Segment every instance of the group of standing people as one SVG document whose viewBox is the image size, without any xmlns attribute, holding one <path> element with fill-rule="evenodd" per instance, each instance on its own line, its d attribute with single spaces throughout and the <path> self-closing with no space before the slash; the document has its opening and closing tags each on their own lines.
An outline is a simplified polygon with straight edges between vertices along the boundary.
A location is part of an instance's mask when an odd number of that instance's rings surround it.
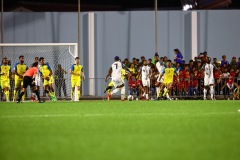
<svg viewBox="0 0 240 160">
<path fill-rule="evenodd" d="M 19 62 L 14 65 L 14 68 L 12 72 L 11 66 L 8 63 L 8 58 L 4 57 L 0 66 L 0 80 L 1 84 L 0 86 L 3 93 L 5 94 L 6 100 L 8 102 L 10 101 L 9 97 L 10 93 L 10 79 L 14 78 L 14 82 L 13 101 L 19 103 L 25 101 L 25 97 L 28 85 L 30 87 L 32 92 L 32 96 L 33 100 L 36 95 L 38 103 L 43 103 L 40 97 L 40 84 L 42 79 L 44 92 L 49 96 L 52 101 L 56 102 L 57 100 L 55 95 L 54 82 L 53 70 L 49 63 L 45 63 L 44 57 L 35 57 L 34 62 L 30 68 L 24 63 L 24 57 L 22 54 L 19 58 Z M 81 77 L 85 78 L 82 65 L 80 65 L 80 58 L 76 56 L 75 61 L 76 63 L 72 65 L 70 70 L 72 87 L 71 92 L 71 97 L 73 100 L 75 88 L 76 86 L 78 91 L 77 95 L 77 99 L 79 99 L 80 95 Z M 62 70 L 60 74 L 58 69 L 56 71 L 56 75 L 66 74 L 66 71 Z M 57 83 L 59 85 L 65 85 Z"/>
</svg>

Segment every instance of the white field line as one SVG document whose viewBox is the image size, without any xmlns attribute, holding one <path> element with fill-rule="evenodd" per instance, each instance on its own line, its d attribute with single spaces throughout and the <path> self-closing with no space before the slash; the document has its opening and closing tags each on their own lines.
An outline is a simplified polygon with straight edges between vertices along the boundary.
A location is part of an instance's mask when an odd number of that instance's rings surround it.
<svg viewBox="0 0 240 160">
<path fill-rule="evenodd" d="M 110 116 L 114 117 L 121 116 L 130 116 L 128 117 L 135 116 L 187 116 L 185 115 L 194 116 L 202 116 L 219 115 L 234 114 L 238 114 L 238 112 L 210 112 L 208 113 L 134 113 L 128 114 L 130 113 L 123 114 L 125 113 L 117 114 L 56 114 L 48 115 L 50 114 L 42 115 L 9 115 L 3 116 L 5 115 L 0 116 L 0 118 L 38 118 L 55 117 L 103 117 Z M 240 116 L 240 113 L 239 114 Z"/>
</svg>

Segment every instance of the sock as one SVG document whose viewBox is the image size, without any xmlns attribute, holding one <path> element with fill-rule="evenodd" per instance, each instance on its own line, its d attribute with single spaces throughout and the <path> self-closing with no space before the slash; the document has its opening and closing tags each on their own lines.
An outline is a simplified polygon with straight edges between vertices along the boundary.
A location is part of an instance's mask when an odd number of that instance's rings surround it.
<svg viewBox="0 0 240 160">
<path fill-rule="evenodd" d="M 19 101 L 23 98 L 22 97 L 25 93 L 26 92 L 21 92 L 18 98 L 18 102 Z"/>
<path fill-rule="evenodd" d="M 148 94 L 146 94 L 146 99 L 149 99 Z"/>
<path fill-rule="evenodd" d="M 72 89 L 71 92 L 71 100 L 73 97 L 74 91 Z"/>
<path fill-rule="evenodd" d="M 203 94 L 204 92 L 204 98 L 206 98 L 207 91 L 204 87 Z"/>
<path fill-rule="evenodd" d="M 159 96 L 159 87 L 156 87 L 156 94 L 158 98 Z"/>
<path fill-rule="evenodd" d="M 80 97 L 80 90 L 78 90 L 78 95 L 77 99 L 81 98 Z"/>
<path fill-rule="evenodd" d="M 214 91 L 213 86 L 210 86 L 210 89 L 211 99 L 215 98 L 214 97 Z"/>
<path fill-rule="evenodd" d="M 35 90 L 34 92 L 36 95 L 38 99 L 39 102 L 40 100 L 40 96 L 38 90 Z"/>
<path fill-rule="evenodd" d="M 112 88 L 111 86 L 107 86 L 107 88 L 105 88 L 104 93 L 107 91 L 110 92 Z"/>
<path fill-rule="evenodd" d="M 48 92 L 48 94 L 51 98 L 53 96 L 52 93 L 53 92 Z"/>
<path fill-rule="evenodd" d="M 15 89 L 14 92 L 13 99 L 16 100 L 16 96 L 17 92 Z"/>
<path fill-rule="evenodd" d="M 26 94 L 23 94 L 22 99 L 22 101 L 25 101 L 25 98 Z"/>
<path fill-rule="evenodd" d="M 169 94 L 167 92 L 166 97 L 169 99 L 170 98 Z"/>
<path fill-rule="evenodd" d="M 55 96 L 55 91 L 53 91 L 52 94 L 52 96 Z"/>
<path fill-rule="evenodd" d="M 164 89 L 164 93 L 163 96 L 165 96 L 169 91 L 167 88 L 165 91 Z"/>
<path fill-rule="evenodd" d="M 146 96 L 145 91 L 142 96 L 145 96 L 145 94 Z"/>
<path fill-rule="evenodd" d="M 125 86 L 121 88 L 121 99 L 124 99 L 125 97 Z"/>
<path fill-rule="evenodd" d="M 159 97 L 162 97 L 162 93 L 163 94 L 161 90 L 159 93 Z"/>
<path fill-rule="evenodd" d="M 7 91 L 9 90 L 5 91 L 6 99 L 6 101 L 9 101 L 9 91 Z"/>
</svg>

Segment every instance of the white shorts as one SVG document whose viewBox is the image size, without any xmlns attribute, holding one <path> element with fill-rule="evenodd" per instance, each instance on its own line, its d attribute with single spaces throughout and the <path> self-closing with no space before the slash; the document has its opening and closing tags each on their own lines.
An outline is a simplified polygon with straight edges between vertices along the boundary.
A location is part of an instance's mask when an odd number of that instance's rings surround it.
<svg viewBox="0 0 240 160">
<path fill-rule="evenodd" d="M 142 83 L 144 87 L 146 86 L 150 88 L 150 79 L 148 78 L 146 79 L 142 78 Z"/>
<path fill-rule="evenodd" d="M 214 85 L 215 82 L 214 78 L 210 78 L 206 77 L 204 79 L 204 86 Z"/>
<path fill-rule="evenodd" d="M 37 75 L 35 78 L 35 84 L 36 86 L 40 86 L 40 76 Z"/>
<path fill-rule="evenodd" d="M 161 80 L 160 78 L 160 74 L 159 74 L 157 79 L 157 83 L 158 82 L 162 83 L 164 79 L 164 76 L 162 76 Z"/>
<path fill-rule="evenodd" d="M 124 83 L 121 77 L 112 77 L 112 81 L 115 88 L 116 88 L 121 85 L 124 84 Z"/>
</svg>

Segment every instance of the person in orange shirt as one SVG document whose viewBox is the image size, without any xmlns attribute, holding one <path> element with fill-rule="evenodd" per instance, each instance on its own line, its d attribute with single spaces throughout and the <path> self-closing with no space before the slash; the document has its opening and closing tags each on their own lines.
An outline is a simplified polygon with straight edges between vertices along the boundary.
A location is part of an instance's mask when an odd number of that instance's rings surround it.
<svg viewBox="0 0 240 160">
<path fill-rule="evenodd" d="M 34 62 L 36 63 L 33 63 L 31 68 L 30 68 L 24 73 L 23 80 L 23 87 L 21 93 L 18 98 L 17 103 L 20 103 L 23 95 L 25 94 L 28 86 L 29 84 L 30 86 L 35 94 L 36 94 L 38 99 L 38 103 L 42 103 L 45 101 L 41 101 L 40 98 L 40 97 L 37 86 L 36 86 L 34 81 L 36 76 L 38 73 L 38 62 Z"/>
</svg>

